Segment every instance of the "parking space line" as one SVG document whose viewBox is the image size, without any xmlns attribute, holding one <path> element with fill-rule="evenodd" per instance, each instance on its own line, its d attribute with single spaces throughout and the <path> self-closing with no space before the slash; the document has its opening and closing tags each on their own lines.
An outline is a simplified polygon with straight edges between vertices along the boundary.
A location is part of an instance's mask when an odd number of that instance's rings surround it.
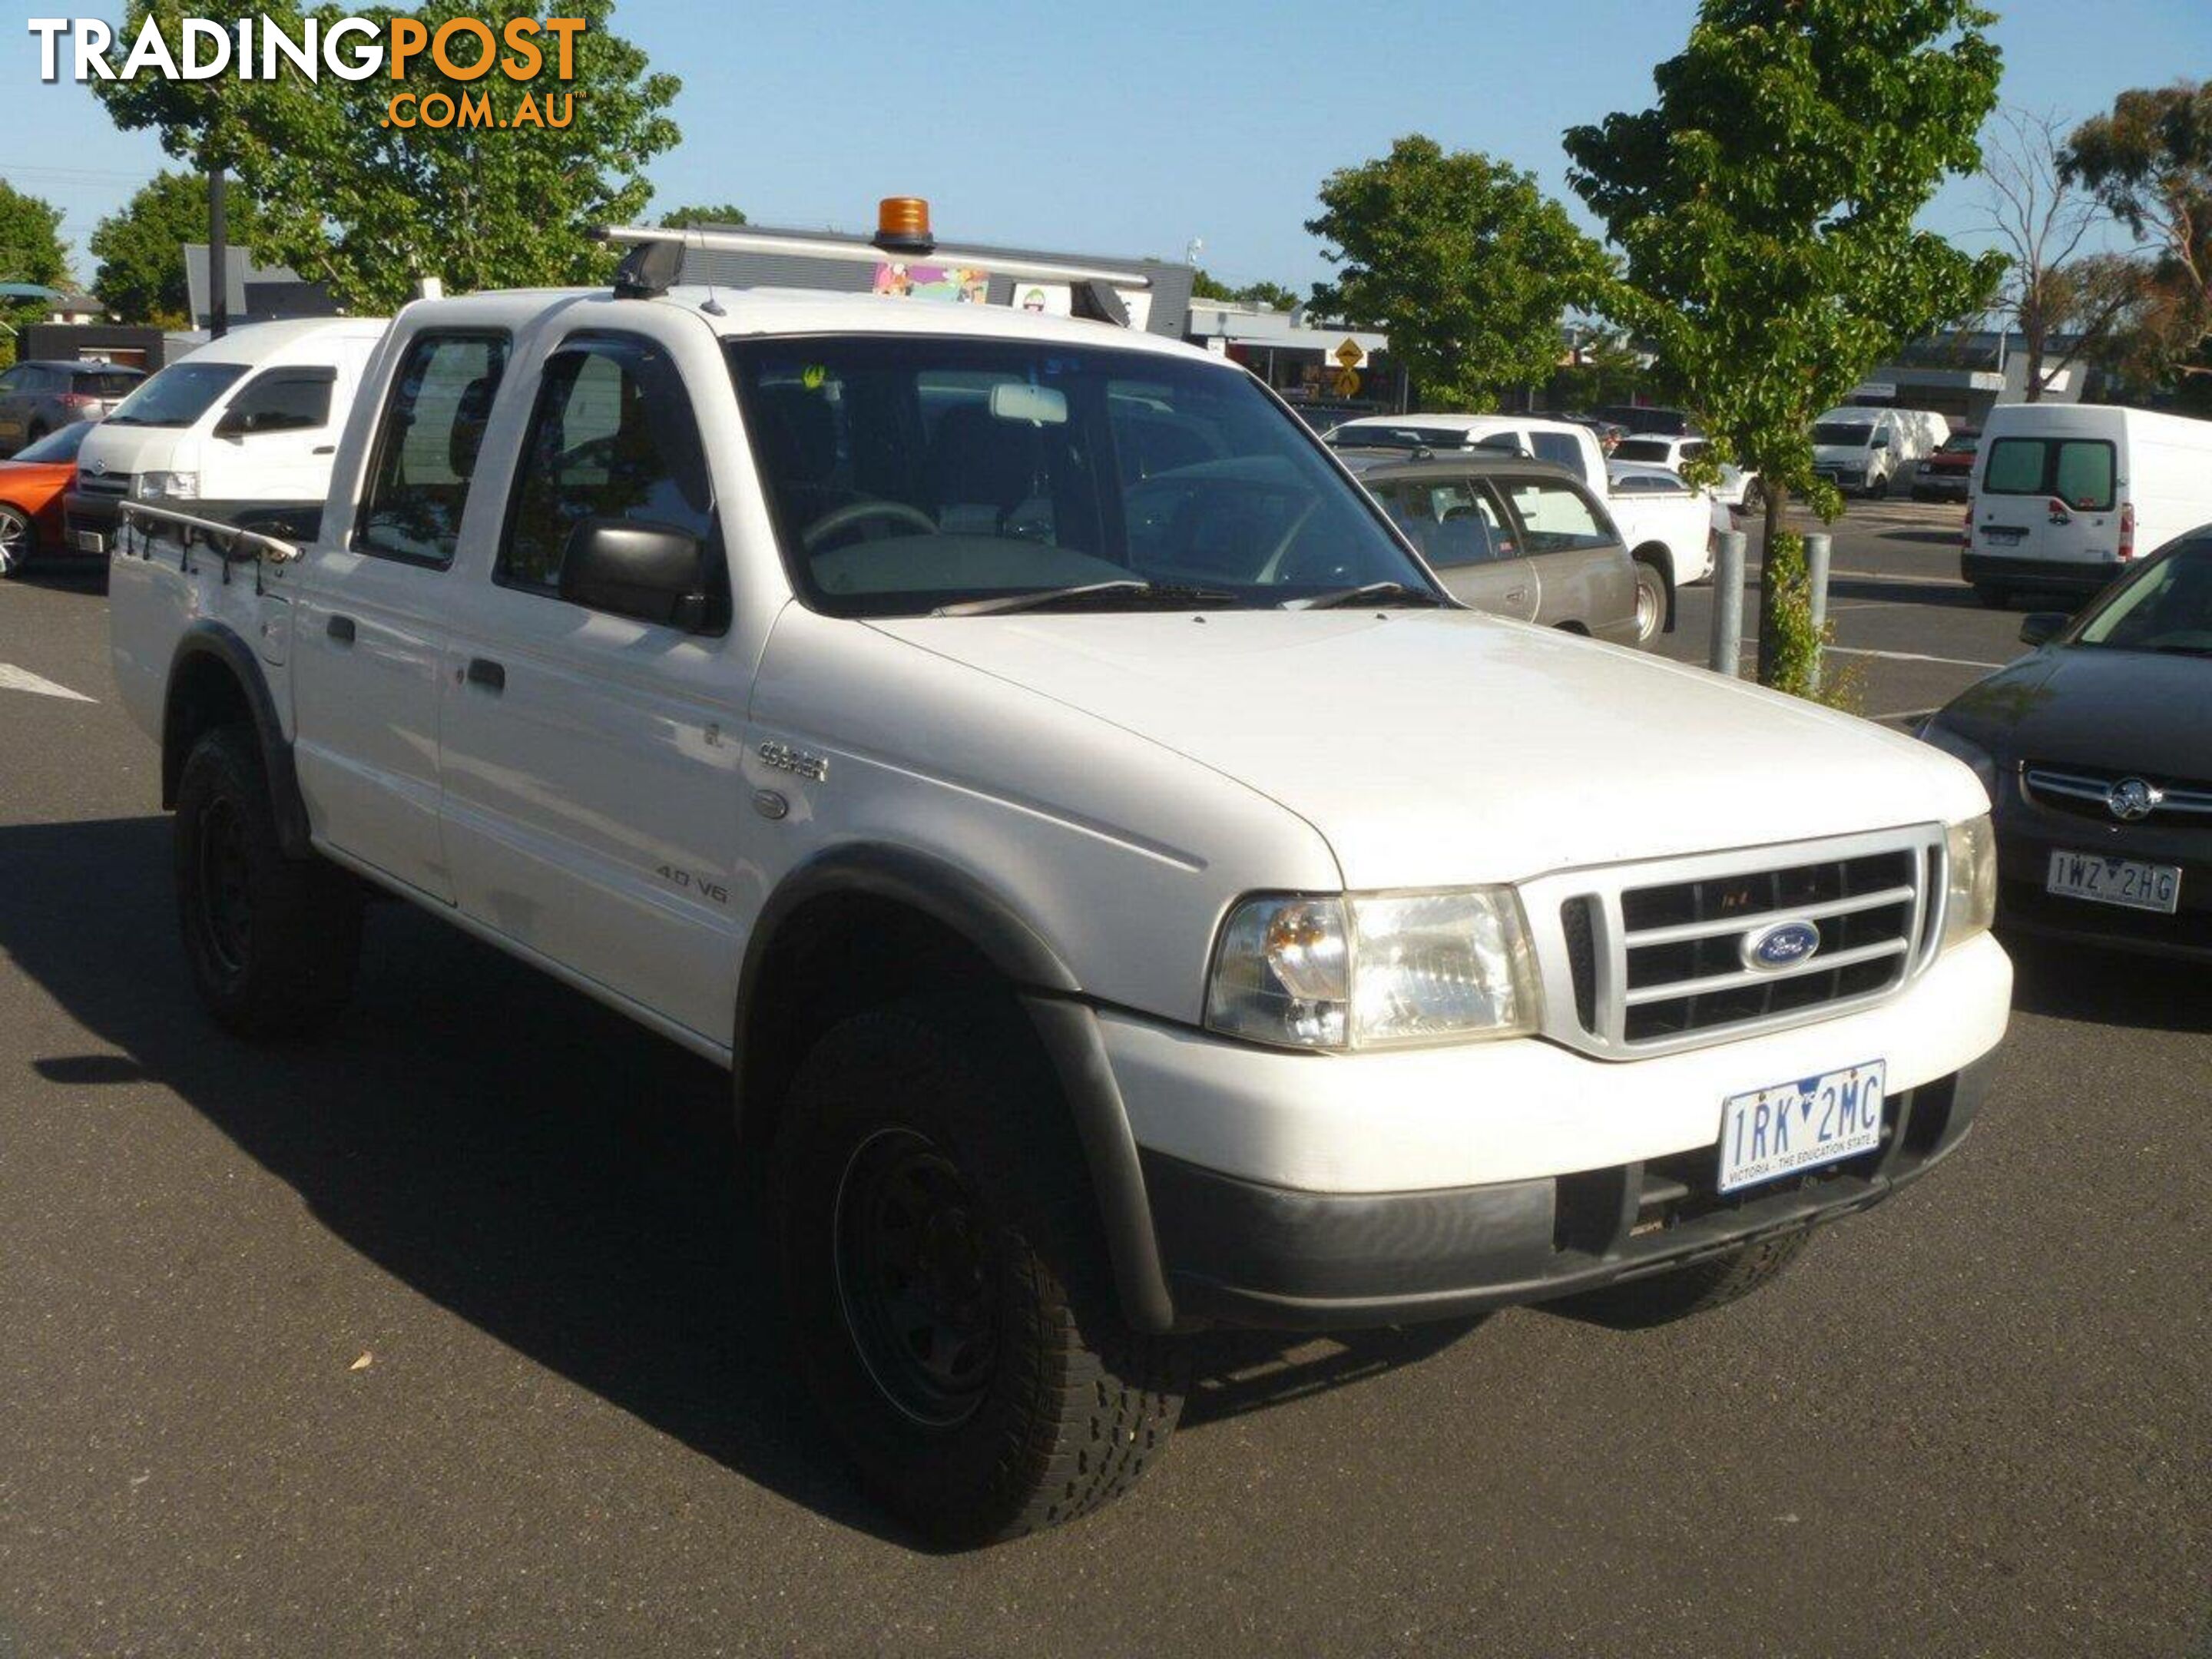
<svg viewBox="0 0 2212 1659">
<path fill-rule="evenodd" d="M 11 690 L 74 701 L 93 702 L 96 700 L 7 663 L 0 663 L 0 690 Z"/>
<path fill-rule="evenodd" d="M 1958 659 L 1914 653 L 1830 645 L 1826 649 L 1837 653 L 1990 670 L 1999 669 L 2008 665 L 2005 663 Z"/>
</svg>

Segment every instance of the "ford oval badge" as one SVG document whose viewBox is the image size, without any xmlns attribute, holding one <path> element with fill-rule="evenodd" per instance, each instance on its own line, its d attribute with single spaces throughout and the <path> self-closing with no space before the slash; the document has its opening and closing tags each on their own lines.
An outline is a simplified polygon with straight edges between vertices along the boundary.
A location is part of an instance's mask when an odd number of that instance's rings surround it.
<svg viewBox="0 0 2212 1659">
<path fill-rule="evenodd" d="M 1776 924 L 1746 934 L 1741 943 L 1741 957 L 1747 969 L 1771 971 L 1785 969 L 1812 958 L 1820 951 L 1823 939 L 1819 927 L 1811 921 L 1796 920 Z"/>
</svg>

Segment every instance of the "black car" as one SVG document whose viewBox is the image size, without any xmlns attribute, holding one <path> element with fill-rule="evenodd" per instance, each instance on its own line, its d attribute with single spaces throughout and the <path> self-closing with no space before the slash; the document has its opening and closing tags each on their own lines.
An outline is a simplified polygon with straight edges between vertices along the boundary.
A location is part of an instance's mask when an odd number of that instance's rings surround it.
<svg viewBox="0 0 2212 1659">
<path fill-rule="evenodd" d="M 2033 613 L 2023 620 L 2021 640 L 2041 648 L 1970 689 L 1922 726 L 1920 736 L 1973 766 L 1991 793 L 2000 859 L 2000 927 L 2160 955 L 2212 961 L 2212 525 L 2172 543 L 2112 586 L 2077 617 Z"/>
</svg>

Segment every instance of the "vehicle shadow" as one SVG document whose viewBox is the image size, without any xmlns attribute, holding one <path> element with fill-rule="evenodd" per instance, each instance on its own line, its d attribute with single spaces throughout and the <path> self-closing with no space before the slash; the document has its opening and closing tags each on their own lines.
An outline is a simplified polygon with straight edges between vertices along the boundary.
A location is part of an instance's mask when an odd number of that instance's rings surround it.
<svg viewBox="0 0 2212 1659">
<path fill-rule="evenodd" d="M 2000 937 L 2015 965 L 2014 1006 L 2018 1011 L 2059 1019 L 2128 1029 L 2191 1033 L 2212 1032 L 2212 989 L 2203 969 L 2187 963 L 2002 931 Z"/>
<path fill-rule="evenodd" d="M 356 1000 L 334 1032 L 319 1043 L 260 1048 L 227 1036 L 207 1022 L 189 988 L 168 887 L 169 820 L 152 817 L 0 828 L 0 869 L 40 872 L 39 882 L 0 881 L 0 954 L 37 982 L 91 1035 L 84 1052 L 21 1055 L 39 1078 L 74 1087 L 153 1082 L 170 1090 L 295 1192 L 331 1232 L 428 1299 L 743 1476 L 845 1525 L 911 1548 L 921 1546 L 861 1497 L 788 1370 L 759 1191 L 737 1168 L 725 1074 L 576 993 L 401 902 L 373 905 Z M 1191 1426 L 1369 1377 L 1437 1352 L 1464 1323 L 1324 1343 L 1262 1335 L 1206 1338 L 1191 1345 Z"/>
<path fill-rule="evenodd" d="M 1978 605 L 1973 589 L 1963 583 L 1934 583 L 1924 580 L 1890 580 L 1877 577 L 1831 575 L 1828 590 L 1830 602 L 1856 600 L 1956 610 L 1974 610 Z"/>
</svg>

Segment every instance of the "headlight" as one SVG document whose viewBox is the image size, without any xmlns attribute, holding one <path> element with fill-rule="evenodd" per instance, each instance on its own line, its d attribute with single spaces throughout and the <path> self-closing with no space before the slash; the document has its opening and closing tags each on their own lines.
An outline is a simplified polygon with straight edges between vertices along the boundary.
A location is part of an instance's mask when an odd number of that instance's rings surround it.
<svg viewBox="0 0 2212 1659">
<path fill-rule="evenodd" d="M 137 499 L 148 501 L 197 499 L 198 481 L 197 472 L 150 471 L 139 473 L 136 478 L 135 493 Z"/>
<path fill-rule="evenodd" d="M 1970 766 L 1979 780 L 1994 806 L 1998 791 L 1998 767 L 1993 757 L 1986 750 L 1938 723 L 1939 717 L 1932 716 L 1917 729 L 1916 735 L 1922 740 Z"/>
<path fill-rule="evenodd" d="M 1995 917 L 1997 888 L 1996 844 L 1991 819 L 1985 815 L 1950 828 L 1947 833 L 1948 884 L 1943 948 L 1947 950 L 1989 930 Z"/>
<path fill-rule="evenodd" d="M 1223 930 L 1208 989 L 1206 1023 L 1218 1031 L 1267 1042 L 1315 1048 L 1359 1048 L 1525 1035 L 1539 1024 L 1536 975 L 1519 900 L 1510 887 L 1409 894 L 1252 899 L 1236 907 Z"/>
</svg>

